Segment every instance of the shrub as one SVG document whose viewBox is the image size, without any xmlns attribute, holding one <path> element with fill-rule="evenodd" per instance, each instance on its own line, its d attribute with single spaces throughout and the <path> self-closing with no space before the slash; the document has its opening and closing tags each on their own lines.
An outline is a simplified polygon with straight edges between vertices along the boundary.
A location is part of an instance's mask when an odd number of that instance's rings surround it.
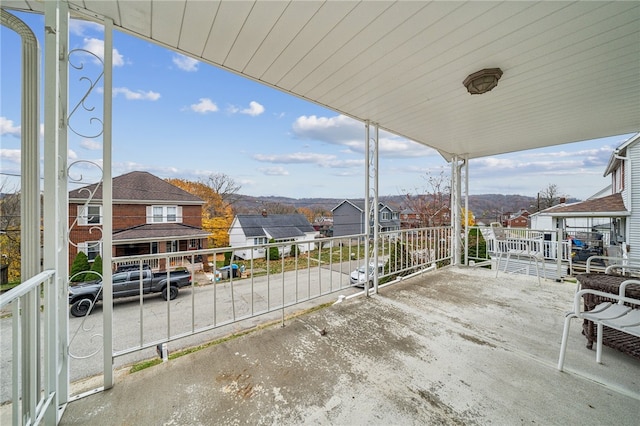
<svg viewBox="0 0 640 426">
<path fill-rule="evenodd" d="M 76 255 L 72 264 L 70 274 L 70 280 L 73 282 L 80 282 L 85 280 L 85 274 L 81 272 L 89 271 L 90 267 L 88 259 L 84 252 L 80 251 Z"/>
<path fill-rule="evenodd" d="M 270 260 L 276 260 L 280 259 L 280 255 L 279 250 L 277 246 L 270 246 L 267 255 L 268 255 L 267 259 Z M 272 239 L 268 242 L 271 243 L 276 242 Z"/>
<path fill-rule="evenodd" d="M 92 263 L 90 271 L 96 273 L 86 273 L 84 279 L 87 280 L 95 280 L 100 279 L 102 278 L 103 270 L 103 264 L 102 259 L 100 255 L 97 255 Z"/>
<path fill-rule="evenodd" d="M 297 244 L 292 244 L 290 252 L 290 256 L 294 257 L 298 255 L 299 255 L 300 252 Z"/>
</svg>

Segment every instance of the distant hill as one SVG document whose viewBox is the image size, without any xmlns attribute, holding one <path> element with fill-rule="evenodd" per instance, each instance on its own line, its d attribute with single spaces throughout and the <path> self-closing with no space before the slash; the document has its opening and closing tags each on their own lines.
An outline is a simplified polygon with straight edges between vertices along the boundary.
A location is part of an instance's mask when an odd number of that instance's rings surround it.
<svg viewBox="0 0 640 426">
<path fill-rule="evenodd" d="M 500 212 L 505 214 L 518 212 L 522 209 L 532 212 L 537 210 L 537 198 L 528 196 L 496 194 L 469 195 L 469 208 L 477 218 L 495 218 Z M 296 208 L 304 207 L 314 211 L 323 210 L 329 212 L 345 198 L 293 198 L 278 196 L 255 197 L 246 195 L 240 195 L 234 206 L 238 213 L 259 213 L 264 205 L 275 205 L 290 206 Z M 399 210 L 408 206 L 403 196 L 398 195 L 394 196 L 381 196 L 379 200 Z M 568 199 L 567 203 L 580 201 L 576 199 Z M 352 200 L 363 200 L 360 198 Z"/>
</svg>

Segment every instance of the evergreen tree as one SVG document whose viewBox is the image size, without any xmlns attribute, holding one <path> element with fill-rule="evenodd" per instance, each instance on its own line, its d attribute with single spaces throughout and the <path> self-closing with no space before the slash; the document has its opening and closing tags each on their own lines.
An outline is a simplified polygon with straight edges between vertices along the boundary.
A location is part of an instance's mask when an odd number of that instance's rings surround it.
<svg viewBox="0 0 640 426">
<path fill-rule="evenodd" d="M 280 257 L 279 250 L 277 246 L 270 246 L 268 250 L 268 260 L 278 260 Z M 272 239 L 268 242 L 271 243 L 276 242 Z"/>
<path fill-rule="evenodd" d="M 81 272 L 89 271 L 90 267 L 89 262 L 87 256 L 83 251 L 79 251 L 73 261 L 71 268 L 70 274 L 70 278 L 72 282 L 80 282 L 85 280 L 85 274 Z"/>
<path fill-rule="evenodd" d="M 85 274 L 85 280 L 97 280 L 102 278 L 103 270 L 103 264 L 102 259 L 100 255 L 97 255 L 94 260 L 90 270 L 95 273 L 91 273 Z"/>
</svg>

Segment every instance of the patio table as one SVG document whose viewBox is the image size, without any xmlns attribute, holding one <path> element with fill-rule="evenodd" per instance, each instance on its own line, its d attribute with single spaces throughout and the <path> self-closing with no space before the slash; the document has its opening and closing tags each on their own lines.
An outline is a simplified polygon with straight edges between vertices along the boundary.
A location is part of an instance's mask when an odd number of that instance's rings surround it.
<svg viewBox="0 0 640 426">
<path fill-rule="evenodd" d="M 576 275 L 582 289 L 591 289 L 614 294 L 618 294 L 620 285 L 630 277 L 616 274 L 590 273 Z M 631 335 L 605 326 L 603 329 L 603 344 L 621 351 L 634 357 L 640 359 L 640 338 Z M 597 329 L 592 321 L 584 320 L 583 327 L 583 333 L 587 340 L 587 348 L 592 349 L 594 343 L 597 337 Z M 591 310 L 600 303 L 608 301 L 615 303 L 615 300 L 591 294 L 585 294 L 583 298 L 585 311 Z M 626 296 L 631 298 L 640 299 L 640 285 L 634 284 L 626 286 Z"/>
</svg>

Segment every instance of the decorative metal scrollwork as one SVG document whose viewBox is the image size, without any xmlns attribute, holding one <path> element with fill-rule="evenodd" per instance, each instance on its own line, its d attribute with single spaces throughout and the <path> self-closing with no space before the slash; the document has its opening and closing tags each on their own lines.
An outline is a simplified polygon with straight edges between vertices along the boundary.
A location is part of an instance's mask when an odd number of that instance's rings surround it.
<svg viewBox="0 0 640 426">
<path fill-rule="evenodd" d="M 85 280 L 87 273 L 95 275 L 99 281 L 99 289 L 93 298 L 89 297 L 80 297 L 72 303 L 70 308 L 73 316 L 79 316 L 83 317 L 81 323 L 72 335 L 69 341 L 68 348 L 68 356 L 74 359 L 87 359 L 99 353 L 102 348 L 103 339 L 103 334 L 96 332 L 89 337 L 89 343 L 93 344 L 97 339 L 98 343 L 97 348 L 91 352 L 86 354 L 75 353 L 72 351 L 73 343 L 80 332 L 87 333 L 93 332 L 96 324 L 88 325 L 87 320 L 88 316 L 92 311 L 95 305 L 99 299 L 103 289 L 102 274 L 95 271 L 85 271 L 75 274 L 70 277 L 68 284 L 70 284 L 75 278 L 81 274 L 85 275 Z M 82 346 L 87 347 L 84 343 Z"/>
<path fill-rule="evenodd" d="M 70 111 L 68 118 L 68 127 L 71 131 L 79 136 L 86 138 L 96 138 L 102 135 L 104 130 L 104 124 L 102 120 L 96 116 L 88 118 L 87 122 L 90 123 L 90 127 L 97 125 L 98 127 L 97 131 L 90 133 L 79 130 L 79 125 L 74 125 L 80 112 L 94 113 L 96 107 L 90 105 L 89 100 L 94 91 L 104 75 L 104 63 L 102 59 L 94 53 L 84 49 L 74 49 L 69 52 L 68 59 L 69 65 L 74 69 L 78 71 L 87 71 L 85 64 L 89 57 L 103 65 L 100 68 L 100 73 L 96 76 L 91 77 L 83 75 L 78 78 L 80 82 L 88 85 L 80 100 Z"/>
<path fill-rule="evenodd" d="M 78 192 L 87 194 L 87 198 L 83 205 L 83 210 L 87 215 L 89 205 L 94 198 L 96 192 L 102 183 L 103 174 L 103 170 L 96 162 L 87 160 L 79 160 L 69 164 L 67 171 L 67 176 L 71 182 L 82 182 L 82 176 L 81 174 L 76 177 L 74 177 L 71 171 L 73 167 L 81 163 L 84 163 L 92 165 L 99 169 L 100 173 L 100 178 L 93 188 L 85 187 L 79 189 Z M 71 234 L 74 228 L 76 227 L 81 216 L 77 215 L 68 230 L 68 240 L 70 244 L 77 248 L 80 247 L 78 243 L 72 241 Z M 100 237 L 98 241 L 102 242 L 102 228 L 98 226 L 93 226 L 89 228 L 89 233 L 96 231 L 100 232 Z"/>
</svg>

